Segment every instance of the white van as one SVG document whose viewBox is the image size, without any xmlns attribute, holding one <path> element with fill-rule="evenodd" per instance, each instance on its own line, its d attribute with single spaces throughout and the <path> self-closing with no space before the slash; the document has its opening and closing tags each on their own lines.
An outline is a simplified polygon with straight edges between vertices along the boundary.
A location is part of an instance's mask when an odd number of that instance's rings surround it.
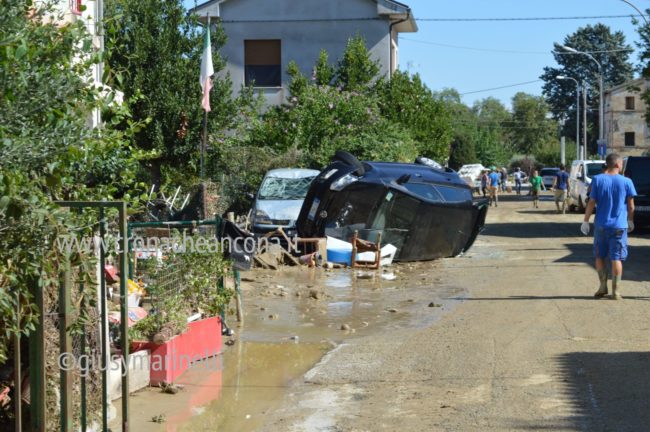
<svg viewBox="0 0 650 432">
<path fill-rule="evenodd" d="M 569 181 L 570 191 L 568 199 L 569 208 L 573 210 L 577 209 L 582 212 L 585 210 L 588 199 L 588 191 L 593 177 L 602 173 L 605 160 L 575 160 L 571 167 Z"/>
</svg>

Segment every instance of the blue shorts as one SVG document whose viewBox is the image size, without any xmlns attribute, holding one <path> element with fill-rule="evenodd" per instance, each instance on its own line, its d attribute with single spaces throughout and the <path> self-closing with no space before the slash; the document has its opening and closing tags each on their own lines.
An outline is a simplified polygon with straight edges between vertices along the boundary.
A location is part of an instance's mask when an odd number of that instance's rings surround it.
<svg viewBox="0 0 650 432">
<path fill-rule="evenodd" d="M 627 257 L 627 229 L 620 229 L 596 227 L 595 229 L 594 242 L 594 254 L 596 258 L 606 259 L 608 256 L 611 261 L 625 261 Z"/>
</svg>

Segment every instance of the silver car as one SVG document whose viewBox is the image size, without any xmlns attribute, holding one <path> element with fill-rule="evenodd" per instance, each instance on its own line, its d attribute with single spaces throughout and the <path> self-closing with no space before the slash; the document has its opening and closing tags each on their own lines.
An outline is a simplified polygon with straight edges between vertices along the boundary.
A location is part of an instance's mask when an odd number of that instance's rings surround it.
<svg viewBox="0 0 650 432">
<path fill-rule="evenodd" d="M 313 180 L 319 175 L 320 171 L 309 169 L 284 168 L 269 171 L 265 176 L 257 193 L 253 204 L 251 225 L 253 233 L 262 234 L 274 231 L 281 227 L 291 236 L 295 228 L 295 223 L 299 215 L 305 197 Z"/>
</svg>

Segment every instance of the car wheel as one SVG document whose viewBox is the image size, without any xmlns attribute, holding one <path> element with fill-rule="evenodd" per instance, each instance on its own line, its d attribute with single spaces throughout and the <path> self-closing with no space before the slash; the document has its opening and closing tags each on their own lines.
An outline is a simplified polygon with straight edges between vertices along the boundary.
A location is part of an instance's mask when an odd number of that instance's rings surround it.
<svg viewBox="0 0 650 432">
<path fill-rule="evenodd" d="M 337 160 L 356 168 L 355 173 L 360 176 L 361 176 L 365 173 L 365 169 L 362 163 L 354 156 L 348 152 L 344 151 L 336 151 L 336 152 L 333 158 L 333 161 Z"/>
<path fill-rule="evenodd" d="M 578 200 L 578 208 L 581 213 L 584 213 L 586 209 L 586 208 L 582 200 L 582 199 L 581 195 Z"/>
</svg>

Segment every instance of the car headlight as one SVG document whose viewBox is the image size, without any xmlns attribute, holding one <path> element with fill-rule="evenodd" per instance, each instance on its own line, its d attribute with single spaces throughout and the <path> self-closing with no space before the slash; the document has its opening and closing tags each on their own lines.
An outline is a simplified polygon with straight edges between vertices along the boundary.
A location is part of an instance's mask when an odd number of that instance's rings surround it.
<svg viewBox="0 0 650 432">
<path fill-rule="evenodd" d="M 254 223 L 256 224 L 267 225 L 271 225 L 272 221 L 269 215 L 265 212 L 262 210 L 258 209 L 255 211 L 254 218 Z"/>
<path fill-rule="evenodd" d="M 346 174 L 348 175 L 344 176 L 337 180 L 332 183 L 330 187 L 330 190 L 335 191 L 340 191 L 351 184 L 358 181 L 358 177 L 357 177 L 352 174 Z"/>
</svg>

